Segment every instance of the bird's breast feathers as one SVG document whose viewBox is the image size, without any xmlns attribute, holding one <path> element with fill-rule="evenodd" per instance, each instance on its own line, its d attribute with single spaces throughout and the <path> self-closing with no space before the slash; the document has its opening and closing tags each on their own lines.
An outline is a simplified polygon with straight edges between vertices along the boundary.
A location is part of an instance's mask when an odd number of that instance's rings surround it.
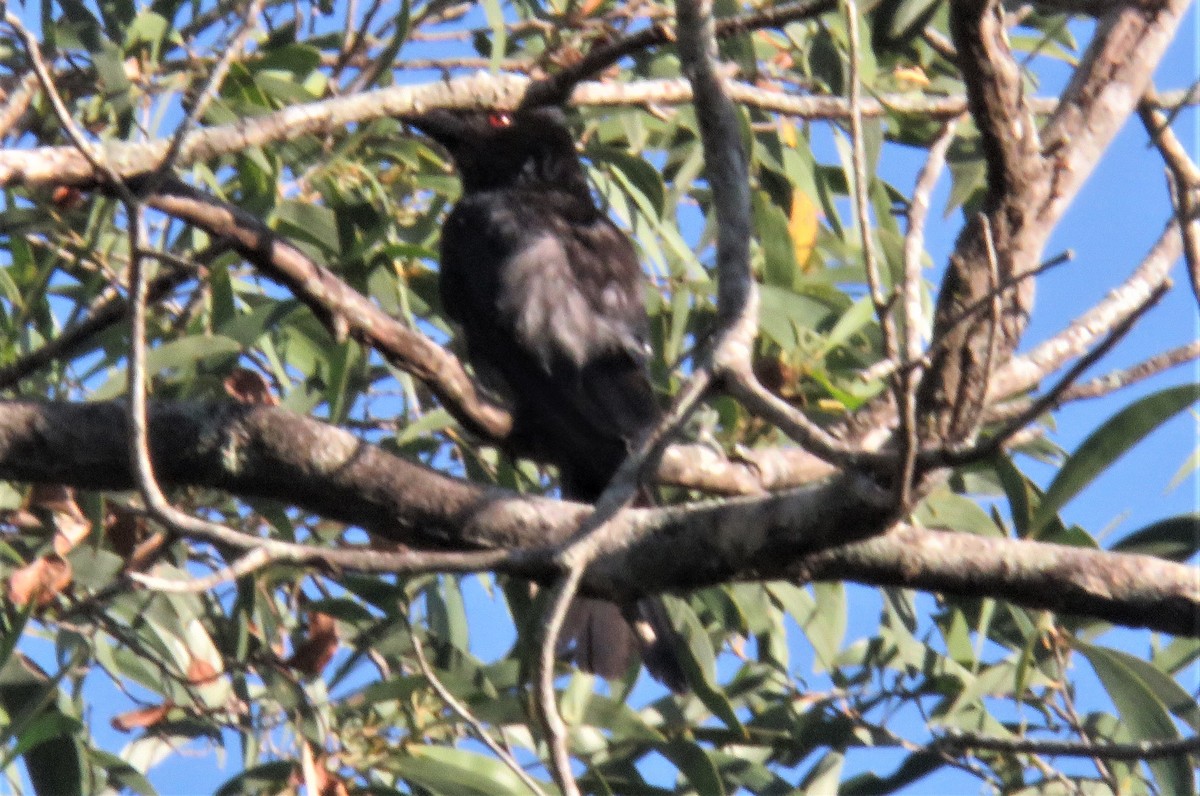
<svg viewBox="0 0 1200 796">
<path fill-rule="evenodd" d="M 565 359 L 578 368 L 602 356 L 625 352 L 639 362 L 647 356 L 647 345 L 644 335 L 644 322 L 629 322 L 644 319 L 640 279 L 635 277 L 633 284 L 623 284 L 610 278 L 597 280 L 595 273 L 581 279 L 577 252 L 570 251 L 559 236 L 547 232 L 535 238 L 507 259 L 500 275 L 501 289 L 497 308 L 512 326 L 519 340 L 538 357 L 548 370 L 559 360 Z"/>
</svg>

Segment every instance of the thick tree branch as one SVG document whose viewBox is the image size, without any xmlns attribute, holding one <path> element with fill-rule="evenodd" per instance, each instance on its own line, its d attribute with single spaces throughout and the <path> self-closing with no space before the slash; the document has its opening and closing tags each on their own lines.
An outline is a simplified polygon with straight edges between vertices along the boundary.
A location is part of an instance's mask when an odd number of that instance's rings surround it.
<svg viewBox="0 0 1200 796">
<path fill-rule="evenodd" d="M 490 107 L 511 108 L 518 104 L 532 80 L 516 75 L 476 75 L 428 84 L 394 87 L 290 107 L 278 112 L 192 132 L 184 139 L 176 164 L 182 168 L 252 148 L 294 140 L 305 136 L 335 134 L 349 126 L 383 118 L 402 117 L 435 107 L 468 108 Z M 88 186 L 97 178 L 88 161 L 72 146 L 0 151 L 0 187 Z M 691 86 L 682 78 L 617 83 L 586 82 L 578 85 L 570 98 L 573 105 L 587 107 L 636 107 L 646 105 L 680 105 L 692 102 Z M 850 104 L 842 97 L 803 96 L 732 81 L 727 85 L 730 98 L 738 103 L 802 119 L 848 121 Z M 877 118 L 893 112 L 946 120 L 958 117 L 968 109 L 965 97 L 917 98 L 907 95 L 887 95 L 862 100 L 863 117 Z M 154 168 L 165 155 L 170 144 L 167 138 L 144 142 L 105 142 L 102 150 L 109 165 L 119 176 L 130 177 Z M 1039 114 L 1051 113 L 1057 105 L 1056 98 L 1031 99 L 1029 106 Z M 1164 105 L 1181 94 L 1173 92 L 1159 96 Z"/>
<path fill-rule="evenodd" d="M 1200 753 L 1200 737 L 1192 737 L 1131 743 L 1079 741 L 1066 741 L 1054 739 L 1011 738 L 991 737 L 969 734 L 952 734 L 936 739 L 932 745 L 936 748 L 957 751 L 968 749 L 987 750 L 1011 753 L 1029 753 L 1054 756 L 1097 757 L 1109 760 L 1122 760 L 1134 762 L 1156 760 L 1166 757 Z"/>
<path fill-rule="evenodd" d="M 1041 215 L 1043 219 L 1056 221 L 1065 211 L 1100 158 L 1148 88 L 1156 65 L 1172 40 L 1184 14 L 1191 3 L 1187 0 L 1163 0 L 1159 2 L 1122 3 L 1101 20 L 1090 44 L 1062 96 L 1059 108 L 1046 124 L 1041 134 L 1050 167 L 1047 177 L 1052 187 Z"/>
<path fill-rule="evenodd" d="M 1024 96 L 1021 71 L 1009 51 L 1000 5 L 992 0 L 973 0 L 951 4 L 951 27 L 974 121 L 979 130 L 989 178 L 981 215 L 972 216 L 958 240 L 939 293 L 932 338 L 938 342 L 918 391 L 923 426 L 944 443 L 964 442 L 976 432 L 987 394 L 987 381 L 996 358 L 1007 359 L 1020 340 L 1033 301 L 1033 282 L 1015 278 L 1036 265 L 1043 239 L 1030 233 L 1032 209 L 1041 204 L 1041 195 L 1048 189 L 1041 178 L 1042 164 L 1034 118 Z M 965 311 L 993 293 L 993 285 L 1014 282 L 1014 287 L 1001 295 L 1000 329 L 988 315 L 970 315 Z"/>
<path fill-rule="evenodd" d="M 1039 142 L 1032 109 L 1023 96 L 1020 73 L 1007 48 L 1001 18 L 994 4 L 986 0 L 952 4 L 951 24 L 975 123 L 980 129 L 989 175 L 984 208 L 999 256 L 999 281 L 1016 285 L 1004 295 L 1000 337 L 993 338 L 992 324 L 981 318 L 963 322 L 965 308 L 976 305 L 988 291 L 983 223 L 971 222 L 960 237 L 939 296 L 934 337 L 946 351 L 934 354 L 919 397 L 940 437 L 954 442 L 969 438 L 976 430 L 989 396 L 1000 396 L 1029 385 L 1029 371 L 1054 369 L 1030 367 L 1034 356 L 1061 364 L 1068 345 L 1056 340 L 1053 351 L 1044 346 L 1023 359 L 1024 378 L 1015 378 L 1015 365 L 1005 366 L 989 386 L 983 372 L 995 358 L 1004 363 L 1015 349 L 1033 304 L 1033 282 L 1020 277 L 1035 268 L 1044 242 L 1116 131 L 1133 110 L 1187 3 L 1123 4 L 1102 23 L 1057 112 L 1044 131 L 1046 147 Z M 1090 313 L 1072 328 L 1090 327 L 1078 352 L 1141 302 L 1134 299 L 1109 312 L 1108 324 L 1094 324 L 1098 311 Z M 994 338 L 998 344 L 993 352 L 988 342 Z"/>
<path fill-rule="evenodd" d="M 322 321 L 336 338 L 348 333 L 361 342 L 379 351 L 389 362 L 425 382 L 451 414 L 473 432 L 490 439 L 504 439 L 512 426 L 508 410 L 487 398 L 451 352 L 389 315 L 334 274 L 275 233 L 259 218 L 176 181 L 158 187 L 152 174 L 147 180 L 158 192 L 146 198 L 148 205 L 201 228 L 228 241 L 262 273 L 284 285 Z M 140 186 L 137 179 L 129 184 L 136 189 Z"/>
<path fill-rule="evenodd" d="M 1164 560 L 1025 541 L 903 527 L 859 542 L 853 538 L 876 530 L 892 504 L 860 478 L 840 477 L 825 485 L 712 505 L 625 510 L 615 521 L 636 526 L 626 537 L 637 542 L 605 550 L 589 569 L 582 587 L 595 593 L 632 598 L 659 591 L 697 588 L 738 579 L 790 578 L 844 580 L 1005 599 L 1024 606 L 1049 609 L 1173 633 L 1200 635 L 1200 587 L 1193 568 Z M 475 562 L 477 566 L 538 578 L 555 574 L 540 551 L 566 540 L 589 513 L 590 507 L 540 498 L 526 498 L 453 479 L 384 452 L 334 427 L 275 408 L 225 404 L 188 403 L 151 405 L 150 434 L 155 471 L 164 486 L 215 487 L 239 496 L 277 499 L 332 519 L 360 526 L 385 539 L 421 549 L 498 551 L 494 561 Z M 133 483 L 125 453 L 125 413 L 119 404 L 0 402 L 0 479 L 60 483 L 93 489 L 129 489 Z"/>
</svg>

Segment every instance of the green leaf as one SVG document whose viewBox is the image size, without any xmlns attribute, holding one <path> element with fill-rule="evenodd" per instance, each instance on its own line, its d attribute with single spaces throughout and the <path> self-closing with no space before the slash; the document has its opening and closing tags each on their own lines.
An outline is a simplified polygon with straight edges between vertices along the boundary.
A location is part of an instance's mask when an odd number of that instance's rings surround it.
<svg viewBox="0 0 1200 796">
<path fill-rule="evenodd" d="M 333 255 L 339 252 L 339 239 L 335 213 L 332 209 L 308 202 L 292 201 L 281 201 L 276 209 L 277 227 L 279 232 L 287 236 L 292 242 L 305 241 L 318 247 L 324 253 Z"/>
<path fill-rule="evenodd" d="M 815 663 L 821 670 L 827 670 L 836 659 L 845 635 L 848 620 L 844 586 L 837 582 L 821 582 L 813 584 L 812 588 L 816 601 L 815 609 L 807 621 L 802 624 L 803 629 L 813 646 L 816 657 Z"/>
<path fill-rule="evenodd" d="M 943 487 L 933 491 L 918 507 L 914 515 L 923 526 L 935 528 L 945 528 L 985 536 L 997 537 L 1004 535 L 989 515 L 976 501 Z"/>
<path fill-rule="evenodd" d="M 402 779 L 438 794 L 449 796 L 500 796 L 504 794 L 527 796 L 529 791 L 512 770 L 498 760 L 455 748 L 436 746 L 412 746 L 407 747 L 408 754 L 397 755 L 394 763 L 396 771 Z"/>
<path fill-rule="evenodd" d="M 773 203 L 764 191 L 756 191 L 753 195 L 753 212 L 756 237 L 762 250 L 763 260 L 762 272 L 764 284 L 789 289 L 796 283 L 799 272 L 788 224 L 788 219 L 782 208 Z"/>
<path fill-rule="evenodd" d="M 1163 390 L 1141 398 L 1112 417 L 1091 434 L 1066 461 L 1049 487 L 1032 523 L 1032 535 L 1036 538 L 1038 534 L 1067 502 L 1081 491 L 1101 472 L 1142 439 L 1169 419 L 1200 399 L 1200 384 L 1185 384 Z"/>
<path fill-rule="evenodd" d="M 468 648 L 468 630 L 463 598 L 457 577 L 450 575 L 439 577 L 437 586 L 426 590 L 425 594 L 428 606 L 429 622 L 431 632 L 460 651 L 466 652 Z"/>
<path fill-rule="evenodd" d="M 272 793 L 281 791 L 299 767 L 295 761 L 279 760 L 252 767 L 227 781 L 214 792 L 214 796 L 239 796 L 243 794 L 260 793 L 265 790 Z"/>
<path fill-rule="evenodd" d="M 926 776 L 942 767 L 946 762 L 938 753 L 921 751 L 912 753 L 904 761 L 892 774 L 882 777 L 873 773 L 864 773 L 845 781 L 837 792 L 841 796 L 864 796 L 894 792 Z"/>
<path fill-rule="evenodd" d="M 761 331 L 785 350 L 795 349 L 799 342 L 798 330 L 815 328 L 831 314 L 827 306 L 812 298 L 774 285 L 762 285 L 760 289 L 760 299 L 759 318 Z"/>
<path fill-rule="evenodd" d="M 730 728 L 742 736 L 746 733 L 727 697 L 716 683 L 715 658 L 708 635 L 699 619 L 685 600 L 667 596 L 662 599 L 673 626 L 679 633 L 676 648 L 688 683 L 702 703 Z M 684 649 L 680 649 L 679 641 L 683 642 Z"/>
<path fill-rule="evenodd" d="M 850 308 L 843 313 L 826 337 L 825 341 L 820 350 L 820 355 L 825 355 L 849 340 L 851 336 L 865 328 L 875 320 L 874 307 L 870 296 L 866 295 L 857 300 Z"/>
<path fill-rule="evenodd" d="M 675 765 L 693 787 L 697 793 L 715 796 L 724 796 L 726 790 L 720 775 L 705 749 L 697 744 L 681 740 L 659 746 L 658 751 Z"/>
<path fill-rule="evenodd" d="M 152 377 L 169 370 L 186 371 L 200 364 L 232 356 L 241 351 L 241 345 L 236 341 L 220 335 L 196 335 L 180 338 L 164 344 L 148 352 L 146 358 L 146 374 Z M 96 401 L 113 399 L 124 392 L 126 380 L 126 368 L 122 366 L 111 373 L 106 382 L 95 390 L 91 398 Z"/>
<path fill-rule="evenodd" d="M 811 794 L 837 793 L 845 761 L 845 755 L 837 751 L 830 751 L 821 757 L 805 776 L 801 783 L 804 792 Z"/>
<path fill-rule="evenodd" d="M 495 71 L 499 68 L 501 59 L 505 56 L 507 49 L 507 28 L 504 17 L 504 9 L 499 0 L 483 0 L 483 6 L 487 22 L 492 36 L 489 55 L 491 69 Z"/>
<path fill-rule="evenodd" d="M 1200 512 L 1193 512 L 1161 520 L 1132 533 L 1115 543 L 1111 549 L 1116 552 L 1135 553 L 1155 556 L 1179 562 L 1184 562 L 1193 557 L 1200 548 Z"/>
<path fill-rule="evenodd" d="M 653 218 L 661 218 L 665 207 L 665 188 L 661 174 L 642 158 L 630 154 L 614 147 L 596 148 L 593 157 L 597 160 L 603 162 L 619 173 L 624 178 L 623 183 L 641 195 L 648 204 L 647 209 L 651 210 Z"/>
<path fill-rule="evenodd" d="M 935 12 L 941 0 L 883 0 L 875 10 L 874 25 L 874 39 L 891 44 L 906 41 L 918 33 L 920 28 L 924 27 Z"/>
<path fill-rule="evenodd" d="M 1152 687 L 1129 663 L 1128 656 L 1113 650 L 1090 645 L 1075 638 L 1071 644 L 1086 657 L 1120 714 L 1122 731 L 1131 741 L 1178 740 L 1179 732 L 1166 707 Z M 1182 754 L 1176 757 L 1164 758 L 1147 762 L 1162 792 L 1172 794 L 1194 793 L 1194 774 L 1187 755 Z"/>
<path fill-rule="evenodd" d="M 1108 649 L 1107 652 L 1118 658 L 1124 665 L 1137 674 L 1169 711 L 1194 729 L 1200 731 L 1200 707 L 1190 693 L 1167 673 L 1154 664 L 1133 655 L 1117 650 Z"/>
</svg>

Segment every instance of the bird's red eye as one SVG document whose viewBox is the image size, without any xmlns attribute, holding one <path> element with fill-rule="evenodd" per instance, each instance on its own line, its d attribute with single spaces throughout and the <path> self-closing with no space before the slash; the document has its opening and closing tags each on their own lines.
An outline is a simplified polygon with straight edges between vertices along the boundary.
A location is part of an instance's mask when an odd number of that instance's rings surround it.
<svg viewBox="0 0 1200 796">
<path fill-rule="evenodd" d="M 509 113 L 496 111 L 489 114 L 488 121 L 491 127 L 496 129 L 500 129 L 508 127 L 512 124 L 512 118 Z"/>
</svg>

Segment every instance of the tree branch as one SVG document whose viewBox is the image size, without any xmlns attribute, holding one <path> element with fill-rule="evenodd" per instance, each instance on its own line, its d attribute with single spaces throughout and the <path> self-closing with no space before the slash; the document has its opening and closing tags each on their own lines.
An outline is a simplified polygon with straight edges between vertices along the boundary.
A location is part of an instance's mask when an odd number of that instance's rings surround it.
<svg viewBox="0 0 1200 796">
<path fill-rule="evenodd" d="M 1095 757 L 1104 759 L 1137 762 L 1200 752 L 1200 737 L 1194 737 L 1126 743 L 1111 743 L 1077 742 L 1048 739 L 1005 738 L 956 733 L 939 738 L 931 744 L 935 748 L 956 751 L 969 749 L 997 751 L 1011 753 L 1030 753 L 1053 756 Z"/>
<path fill-rule="evenodd" d="M 1073 357 L 1082 355 L 1093 343 L 1127 318 L 1164 284 L 1181 252 L 1182 245 L 1177 221 L 1171 220 L 1151 250 L 1125 282 L 1110 291 L 1103 300 L 1073 320 L 1065 329 L 1021 356 L 1014 358 L 1004 365 L 993 380 L 990 390 L 993 401 L 1030 389 Z"/>
<path fill-rule="evenodd" d="M 186 135 L 176 162 L 182 168 L 256 147 L 295 140 L 308 135 L 320 136 L 338 133 L 348 126 L 385 118 L 402 117 L 435 107 L 462 108 L 512 108 L 518 104 L 532 81 L 527 77 L 503 74 L 471 76 L 425 84 L 398 86 L 304 104 L 234 123 L 201 129 Z M 0 151 L 0 187 L 93 186 L 97 177 L 89 162 L 72 146 Z M 680 105 L 692 102 L 691 88 L 685 79 L 665 79 L 617 83 L 586 82 L 578 85 L 571 96 L 570 104 L 587 107 L 634 107 L 646 105 Z M 842 97 L 803 96 L 731 81 L 727 91 L 734 102 L 802 119 L 843 121 L 850 119 L 849 103 Z M 876 118 L 892 113 L 924 116 L 936 120 L 948 120 L 962 115 L 968 108 L 965 97 L 920 98 L 899 94 L 862 99 L 863 118 Z M 116 175 L 128 178 L 152 169 L 164 157 L 170 144 L 169 138 L 143 142 L 106 141 L 101 149 Z M 1058 104 L 1055 98 L 1030 99 L 1030 108 L 1041 114 L 1051 113 Z M 1181 94 L 1172 91 L 1159 96 L 1164 105 Z"/>
<path fill-rule="evenodd" d="M 900 527 L 885 535 L 854 541 L 861 534 L 874 532 L 891 509 L 891 501 L 864 479 L 845 475 L 823 485 L 717 504 L 622 511 L 613 521 L 629 525 L 632 544 L 605 549 L 589 569 L 582 585 L 586 592 L 627 600 L 667 590 L 687 590 L 739 579 L 799 578 L 900 586 L 967 596 L 991 596 L 1029 607 L 1049 609 L 1178 634 L 1200 635 L 1200 588 L 1193 568 L 1164 560 L 1035 542 Z M 155 472 L 164 486 L 212 486 L 240 496 L 276 499 L 334 520 L 356 525 L 392 542 L 427 550 L 480 551 L 465 569 L 491 569 L 543 580 L 558 574 L 540 551 L 569 539 L 591 507 L 541 498 L 527 498 L 454 479 L 382 451 L 337 428 L 276 408 L 235 404 L 151 403 L 148 426 Z M 0 402 L 0 478 L 71 485 L 91 489 L 129 489 L 133 482 L 125 452 L 125 412 L 119 404 Z M 323 551 L 333 566 L 352 568 L 386 555 L 426 557 L 426 571 L 444 568 L 443 553 L 336 550 Z M 323 563 L 322 557 L 307 557 L 298 563 Z M 270 540 L 248 537 L 265 546 Z"/>
<path fill-rule="evenodd" d="M 511 417 L 507 409 L 487 399 L 453 354 L 382 310 L 374 303 L 270 229 L 257 216 L 217 200 L 174 179 L 160 186 L 152 175 L 146 179 L 155 193 L 145 199 L 150 206 L 201 228 L 228 241 L 263 274 L 283 284 L 325 324 L 335 338 L 349 334 L 362 343 L 379 351 L 390 363 L 425 382 L 451 414 L 471 431 L 492 440 L 504 439 L 511 429 Z M 136 191 L 141 185 L 135 178 L 130 184 Z"/>
</svg>

